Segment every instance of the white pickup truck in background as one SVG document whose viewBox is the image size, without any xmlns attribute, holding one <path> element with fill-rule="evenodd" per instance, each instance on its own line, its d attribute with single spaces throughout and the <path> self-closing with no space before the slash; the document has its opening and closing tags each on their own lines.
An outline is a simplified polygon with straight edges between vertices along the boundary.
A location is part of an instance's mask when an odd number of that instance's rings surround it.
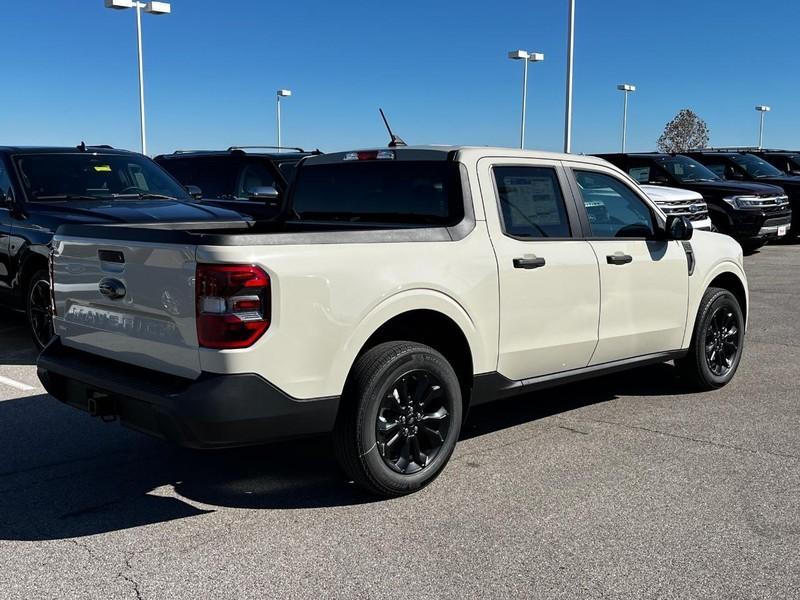
<svg viewBox="0 0 800 600">
<path fill-rule="evenodd" d="M 288 437 L 333 432 L 336 452 L 349 477 L 371 492 L 391 496 L 413 492 L 433 480 L 449 460 L 469 406 L 547 386 L 655 362 L 675 360 L 682 375 L 704 390 L 722 386 L 732 379 L 742 355 L 748 299 L 740 245 L 727 236 L 694 230 L 684 217 L 666 216 L 630 177 L 603 160 L 590 157 L 482 147 L 403 147 L 327 154 L 300 163 L 280 219 L 233 230 L 206 230 L 203 225 L 158 227 L 64 226 L 56 234 L 52 256 L 55 338 L 39 358 L 39 376 L 52 396 L 96 416 L 118 417 L 123 424 L 187 446 L 208 448 L 257 443 Z"/>
</svg>

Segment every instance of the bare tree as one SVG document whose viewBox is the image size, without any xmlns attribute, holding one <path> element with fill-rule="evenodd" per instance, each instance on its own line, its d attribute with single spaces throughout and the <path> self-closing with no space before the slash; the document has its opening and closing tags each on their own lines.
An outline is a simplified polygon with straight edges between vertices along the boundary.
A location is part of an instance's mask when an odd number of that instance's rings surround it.
<svg viewBox="0 0 800 600">
<path fill-rule="evenodd" d="M 702 148 L 707 146 L 709 141 L 709 130 L 706 122 L 690 109 L 682 109 L 665 127 L 664 131 L 659 138 L 657 142 L 658 149 L 663 152 L 684 152 L 694 148 Z"/>
</svg>

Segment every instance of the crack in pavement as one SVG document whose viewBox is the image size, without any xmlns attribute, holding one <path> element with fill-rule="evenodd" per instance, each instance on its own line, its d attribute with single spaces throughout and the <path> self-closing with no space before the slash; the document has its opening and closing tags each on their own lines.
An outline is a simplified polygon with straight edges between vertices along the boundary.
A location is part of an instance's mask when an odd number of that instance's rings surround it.
<svg viewBox="0 0 800 600">
<path fill-rule="evenodd" d="M 673 433 L 636 425 L 630 425 L 618 422 L 584 417 L 578 421 L 586 421 L 614 426 L 626 429 L 641 431 L 711 446 L 723 449 L 728 449 L 755 455 L 764 454 L 780 458 L 788 458 L 794 460 L 800 460 L 800 456 L 760 449 L 756 449 L 719 442 L 711 440 Z"/>
<path fill-rule="evenodd" d="M 135 592 L 137 600 L 143 600 L 139 584 L 134 578 L 126 574 L 126 571 L 131 572 L 133 571 L 131 561 L 135 555 L 135 552 L 127 551 L 125 553 L 124 567 L 118 572 L 117 577 L 122 579 L 131 585 L 134 592 Z"/>
<path fill-rule="evenodd" d="M 87 552 L 91 560 L 95 560 L 95 554 L 93 549 L 89 545 L 78 540 L 73 538 L 68 540 L 67 541 L 82 549 Z"/>
</svg>

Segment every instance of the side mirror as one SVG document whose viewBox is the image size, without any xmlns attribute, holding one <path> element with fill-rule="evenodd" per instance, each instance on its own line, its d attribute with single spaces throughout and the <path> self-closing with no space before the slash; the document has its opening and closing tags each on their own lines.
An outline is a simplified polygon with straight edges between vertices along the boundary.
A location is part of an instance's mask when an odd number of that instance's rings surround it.
<svg viewBox="0 0 800 600">
<path fill-rule="evenodd" d="M 184 187 L 193 200 L 202 200 L 202 190 L 198 186 L 192 185 L 188 185 Z"/>
<path fill-rule="evenodd" d="M 245 193 L 251 200 L 266 201 L 277 200 L 279 197 L 279 193 L 275 187 L 271 186 L 258 186 L 245 191 Z"/>
<path fill-rule="evenodd" d="M 14 208 L 13 196 L 9 192 L 11 191 L 5 191 L 0 188 L 0 208 L 5 208 L 10 210 Z"/>
<path fill-rule="evenodd" d="M 665 231 L 667 239 L 674 240 L 691 240 L 693 233 L 693 227 L 690 220 L 683 216 L 673 216 L 667 216 Z"/>
</svg>

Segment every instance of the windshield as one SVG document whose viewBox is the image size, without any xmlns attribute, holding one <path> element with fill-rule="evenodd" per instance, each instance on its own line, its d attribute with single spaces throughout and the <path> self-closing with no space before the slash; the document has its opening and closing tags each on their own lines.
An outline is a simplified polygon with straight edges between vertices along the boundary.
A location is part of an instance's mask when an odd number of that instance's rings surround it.
<svg viewBox="0 0 800 600">
<path fill-rule="evenodd" d="M 80 152 L 72 154 L 33 154 L 16 156 L 15 160 L 29 199 L 33 201 L 74 200 L 111 200 L 166 199 L 191 200 L 187 193 L 179 184 L 148 158 L 133 154 L 115 155 Z"/>
<path fill-rule="evenodd" d="M 450 161 L 378 161 L 371 160 L 349 163 L 306 165 L 298 169 L 291 201 L 294 216 L 301 220 L 328 221 L 346 221 L 354 223 L 451 226 L 457 224 L 463 217 L 463 202 L 458 164 Z"/>
<path fill-rule="evenodd" d="M 731 156 L 731 160 L 741 167 L 748 175 L 754 178 L 779 177 L 785 175 L 781 171 L 765 161 L 752 154 L 737 154 Z"/>
<path fill-rule="evenodd" d="M 681 155 L 676 156 L 660 157 L 656 159 L 659 165 L 669 172 L 675 179 L 682 183 L 713 181 L 721 180 L 714 173 L 704 166 L 691 158 Z"/>
<path fill-rule="evenodd" d="M 786 156 L 788 163 L 788 165 L 793 172 L 800 170 L 800 155 L 796 154 Z"/>
</svg>

